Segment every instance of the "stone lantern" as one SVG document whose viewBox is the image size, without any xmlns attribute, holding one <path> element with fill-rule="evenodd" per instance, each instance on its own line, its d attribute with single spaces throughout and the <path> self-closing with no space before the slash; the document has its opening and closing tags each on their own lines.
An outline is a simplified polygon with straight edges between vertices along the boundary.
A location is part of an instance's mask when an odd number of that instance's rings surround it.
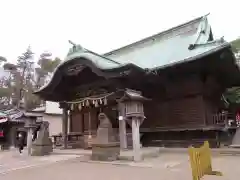
<svg viewBox="0 0 240 180">
<path fill-rule="evenodd" d="M 27 130 L 27 143 L 28 155 L 31 155 L 32 141 L 32 136 L 34 128 L 36 128 L 37 124 L 36 123 L 37 119 L 39 116 L 29 113 L 24 113 L 25 119 L 25 126 L 24 126 Z"/>
<path fill-rule="evenodd" d="M 36 117 L 26 117 L 25 124 L 25 128 L 29 128 L 27 129 L 32 128 L 36 127 L 36 123 L 37 119 Z"/>
<path fill-rule="evenodd" d="M 125 104 L 124 102 L 125 108 L 125 117 L 128 119 L 132 119 L 133 117 L 143 120 L 145 118 L 144 114 L 143 105 L 142 101 L 129 99 L 130 100 L 125 100 Z"/>
<path fill-rule="evenodd" d="M 140 92 L 128 89 L 125 90 L 124 95 L 120 100 L 124 107 L 124 115 L 123 113 L 124 119 L 128 122 L 132 129 L 132 137 L 133 145 L 134 157 L 134 161 L 138 161 L 142 160 L 142 157 L 140 151 L 141 146 L 140 139 L 140 135 L 139 128 L 145 118 L 144 113 L 143 102 L 147 100 L 149 100 L 148 99 L 142 96 Z"/>
</svg>

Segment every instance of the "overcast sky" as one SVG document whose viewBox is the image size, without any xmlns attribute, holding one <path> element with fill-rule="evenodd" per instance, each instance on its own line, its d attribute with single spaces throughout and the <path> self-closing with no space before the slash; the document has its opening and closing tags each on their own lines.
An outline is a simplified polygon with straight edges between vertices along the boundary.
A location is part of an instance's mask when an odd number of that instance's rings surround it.
<svg viewBox="0 0 240 180">
<path fill-rule="evenodd" d="M 219 37 L 224 36 L 226 40 L 230 41 L 240 36 L 240 32 L 239 11 L 240 2 L 236 0 L 219 1 L 201 0 L 167 0 L 163 1 L 157 0 L 0 0 L 0 55 L 7 57 L 8 61 L 14 62 L 19 55 L 30 45 L 35 53 L 39 54 L 44 51 L 48 51 L 52 52 L 54 56 L 64 58 L 67 53 L 70 46 L 67 40 L 71 40 L 76 43 L 80 44 L 84 47 L 98 53 L 104 53 L 152 35 L 200 16 L 210 13 L 209 20 L 215 37 Z"/>
</svg>

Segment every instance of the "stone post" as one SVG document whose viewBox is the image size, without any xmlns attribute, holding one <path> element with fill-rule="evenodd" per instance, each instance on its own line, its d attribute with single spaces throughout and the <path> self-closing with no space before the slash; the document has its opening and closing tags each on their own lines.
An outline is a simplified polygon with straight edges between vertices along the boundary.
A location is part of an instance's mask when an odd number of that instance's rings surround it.
<svg viewBox="0 0 240 180">
<path fill-rule="evenodd" d="M 72 119 L 71 115 L 71 111 L 70 110 L 68 114 L 67 127 L 67 133 L 69 134 L 71 131 L 71 123 Z"/>
<path fill-rule="evenodd" d="M 14 149 L 15 147 L 16 141 L 15 143 L 16 139 L 16 128 L 15 127 L 11 127 L 9 131 L 9 135 L 10 149 Z"/>
<path fill-rule="evenodd" d="M 132 123 L 131 121 L 132 129 L 132 133 L 133 147 L 134 157 L 134 161 L 140 161 L 142 160 L 141 151 L 140 135 L 139 129 L 140 125 L 140 119 L 136 117 L 132 117 Z"/>
<path fill-rule="evenodd" d="M 31 155 L 32 145 L 32 140 L 33 128 L 31 127 L 29 127 L 27 131 L 27 150 L 29 157 Z"/>
<path fill-rule="evenodd" d="M 68 110 L 65 108 L 63 108 L 62 121 L 62 133 L 63 147 L 65 150 L 67 147 L 67 141 L 68 127 Z"/>
<path fill-rule="evenodd" d="M 124 117 L 124 107 L 123 103 L 119 103 L 118 105 L 119 117 L 119 132 L 120 144 L 120 148 L 123 150 L 127 149 L 127 144 L 126 129 L 126 121 Z"/>
<path fill-rule="evenodd" d="M 25 128 L 27 128 L 27 153 L 30 157 L 31 156 L 32 148 L 32 138 L 33 130 L 36 126 L 36 117 L 28 117 L 25 122 Z"/>
</svg>

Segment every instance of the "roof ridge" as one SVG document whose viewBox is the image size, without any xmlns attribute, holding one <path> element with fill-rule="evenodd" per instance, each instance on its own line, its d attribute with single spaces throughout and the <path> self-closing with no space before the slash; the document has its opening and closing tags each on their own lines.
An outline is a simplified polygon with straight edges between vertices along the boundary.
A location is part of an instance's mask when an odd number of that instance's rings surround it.
<svg viewBox="0 0 240 180">
<path fill-rule="evenodd" d="M 159 33 L 155 34 L 151 36 L 149 36 L 140 40 L 127 45 L 111 51 L 103 54 L 103 56 L 107 56 L 112 54 L 113 53 L 118 51 L 121 50 L 128 48 L 141 43 L 145 41 L 155 37 L 158 36 L 165 34 L 166 34 L 171 31 L 173 31 L 180 28 L 184 27 L 195 22 L 199 21 L 203 18 L 206 18 L 209 14 L 209 13 L 203 16 L 198 17 L 192 20 L 186 22 L 179 25 L 163 31 Z"/>
</svg>

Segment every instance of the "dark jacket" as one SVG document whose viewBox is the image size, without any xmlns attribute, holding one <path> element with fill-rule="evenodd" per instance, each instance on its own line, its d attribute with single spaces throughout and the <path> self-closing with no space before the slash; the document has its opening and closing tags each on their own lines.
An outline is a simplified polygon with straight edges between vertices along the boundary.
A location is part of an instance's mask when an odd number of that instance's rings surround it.
<svg viewBox="0 0 240 180">
<path fill-rule="evenodd" d="M 18 137 L 18 143 L 19 147 L 24 147 L 25 139 L 25 135 L 24 137 L 23 133 L 21 137 Z"/>
</svg>

